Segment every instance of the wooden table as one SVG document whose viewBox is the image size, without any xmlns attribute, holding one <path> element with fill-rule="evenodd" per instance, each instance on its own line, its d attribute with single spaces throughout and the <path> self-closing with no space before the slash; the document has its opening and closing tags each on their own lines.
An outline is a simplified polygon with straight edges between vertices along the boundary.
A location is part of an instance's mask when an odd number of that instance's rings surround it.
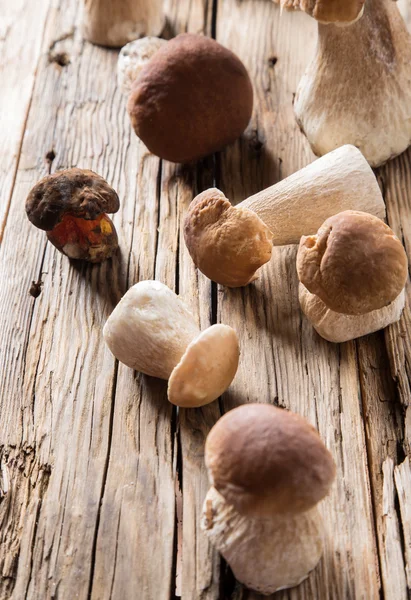
<svg viewBox="0 0 411 600">
<path fill-rule="evenodd" d="M 314 159 L 293 117 L 293 94 L 315 45 L 316 24 L 304 14 L 284 14 L 268 0 L 167 0 L 170 32 L 205 32 L 238 53 L 252 74 L 256 95 L 254 118 L 240 142 L 195 166 L 175 166 L 152 157 L 132 132 L 116 79 L 117 52 L 84 43 L 79 32 L 80 0 L 0 0 L 1 94 L 0 209 L 0 599 L 160 600 L 182 596 L 185 600 L 252 599 L 259 597 L 239 586 L 199 528 L 201 508 L 208 486 L 203 460 L 204 437 L 222 413 L 245 401 L 271 402 L 305 415 L 317 428 L 336 459 L 339 476 L 331 494 L 322 505 L 326 526 L 325 554 L 317 570 L 297 589 L 275 595 L 280 599 L 406 599 L 411 586 L 411 471 L 410 467 L 411 413 L 410 287 L 406 309 L 399 324 L 355 342 L 332 346 L 318 337 L 299 311 L 294 247 L 277 248 L 258 282 L 243 289 L 231 290 L 213 285 L 195 270 L 182 241 L 181 223 L 193 194 L 215 184 L 236 202 L 292 173 Z M 120 298 L 134 282 L 155 277 L 179 292 L 205 328 L 211 322 L 229 323 L 239 334 L 243 356 L 235 382 L 220 401 L 202 409 L 178 411 L 167 402 L 165 382 L 142 376 L 115 361 L 102 340 L 102 325 Z M 93 169 L 108 179 L 119 192 L 122 207 L 114 219 L 120 238 L 121 254 L 100 267 L 72 263 L 46 242 L 46 235 L 29 224 L 23 205 L 31 186 L 48 172 L 75 166 Z M 411 258 L 411 155 L 409 151 L 376 172 L 387 204 L 389 223 L 403 241 Z M 42 280 L 41 294 L 35 299 L 28 293 L 32 282 Z"/>
</svg>

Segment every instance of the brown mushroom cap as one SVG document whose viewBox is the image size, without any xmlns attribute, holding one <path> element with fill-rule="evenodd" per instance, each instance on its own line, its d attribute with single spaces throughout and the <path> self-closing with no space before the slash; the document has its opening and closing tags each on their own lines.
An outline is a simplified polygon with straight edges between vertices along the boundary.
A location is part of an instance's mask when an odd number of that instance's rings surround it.
<svg viewBox="0 0 411 600">
<path fill-rule="evenodd" d="M 408 263 L 405 251 L 401 243 L 392 230 L 381 220 L 367 213 L 356 211 L 345 211 L 327 219 L 314 236 L 302 237 L 297 256 L 297 268 L 299 279 L 310 292 L 317 295 L 332 311 L 351 315 L 363 314 L 382 308 L 395 300 L 405 285 L 408 272 Z"/>
<path fill-rule="evenodd" d="M 365 0 L 274 0 L 274 2 L 279 3 L 287 10 L 301 10 L 307 13 L 320 22 L 325 23 L 353 23 L 361 16 L 364 8 Z"/>
<path fill-rule="evenodd" d="M 173 39 L 156 52 L 134 83 L 128 102 L 128 110 L 134 130 L 151 152 L 160 157 L 175 162 L 190 162 L 220 150 L 237 139 L 246 128 L 251 117 L 253 102 L 253 90 L 247 70 L 237 56 L 210 38 L 192 34 L 182 34 Z"/>
<path fill-rule="evenodd" d="M 200 407 L 217 399 L 230 385 L 237 371 L 240 353 L 237 335 L 231 327 L 224 325 L 218 324 L 210 327 L 199 335 L 195 340 L 190 343 L 179 363 L 173 371 L 169 380 L 168 391 L 168 397 L 170 402 L 181 407 Z"/>
<path fill-rule="evenodd" d="M 116 213 L 119 208 L 119 197 L 113 188 L 106 182 L 104 178 L 90 170 L 84 170 L 77 168 L 72 168 L 43 177 L 31 190 L 26 201 L 26 212 L 29 219 L 35 226 L 43 230 L 50 231 L 61 221 L 66 214 L 88 220 L 94 220 L 103 213 Z"/>
<path fill-rule="evenodd" d="M 315 429 L 302 417 L 267 404 L 247 404 L 239 407 L 229 412 L 218 421 L 207 437 L 205 451 L 205 459 L 211 483 L 240 514 L 262 516 L 277 513 L 297 513 L 309 510 L 325 497 L 335 476 L 335 465 L 331 455 L 324 445 Z"/>
<path fill-rule="evenodd" d="M 272 251 L 272 234 L 262 220 L 253 212 L 247 209 L 233 207 L 221 191 L 215 188 L 207 190 L 196 197 L 192 202 L 186 215 L 184 226 L 185 241 L 190 254 L 196 266 L 209 278 L 218 283 L 232 287 L 238 287 L 246 285 L 256 278 L 255 273 L 261 266 L 270 260 Z"/>
</svg>

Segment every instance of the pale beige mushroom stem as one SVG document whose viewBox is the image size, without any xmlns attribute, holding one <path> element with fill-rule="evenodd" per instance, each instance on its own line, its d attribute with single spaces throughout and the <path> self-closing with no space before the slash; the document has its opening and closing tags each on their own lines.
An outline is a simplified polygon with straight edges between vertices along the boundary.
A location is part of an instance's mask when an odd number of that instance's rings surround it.
<svg viewBox="0 0 411 600">
<path fill-rule="evenodd" d="M 320 22 L 327 23 L 336 23 L 343 24 L 352 23 L 361 18 L 363 13 L 365 0 L 276 0 L 272 0 L 276 3 L 281 5 L 281 7 L 287 10 L 302 10 Z"/>
<path fill-rule="evenodd" d="M 345 210 L 354 209 L 369 213 L 380 218 L 385 218 L 385 204 L 375 176 L 360 151 L 352 145 L 346 145 L 332 152 L 271 187 L 256 194 L 240 203 L 237 207 L 247 209 L 256 213 L 272 232 L 273 245 L 282 245 L 299 243 L 301 235 L 316 231 L 326 218 Z"/>
<path fill-rule="evenodd" d="M 346 27 L 318 24 L 318 41 L 316 53 L 298 87 L 294 106 L 297 119 L 316 154 L 322 155 L 344 144 L 352 144 L 358 147 L 372 166 L 378 166 L 404 151 L 411 142 L 411 38 L 395 0 L 367 0 L 363 17 L 354 24 Z M 344 5 L 345 0 L 341 0 L 338 4 Z"/>
<path fill-rule="evenodd" d="M 185 243 L 195 264 L 206 276 L 220 284 L 235 287 L 245 286 L 256 277 L 255 272 L 270 259 L 273 245 L 299 244 L 301 236 L 316 231 L 325 219 L 340 212 L 351 209 L 360 210 L 381 218 L 385 218 L 385 205 L 375 175 L 360 151 L 353 146 L 346 145 L 330 153 L 282 181 L 262 191 L 233 207 L 223 193 L 215 189 L 208 189 L 194 199 L 187 213 L 184 226 Z"/>
<path fill-rule="evenodd" d="M 160 35 L 164 27 L 165 19 L 163 8 L 163 0 L 84 0 L 83 29 L 83 35 L 89 41 L 95 44 L 112 47 L 120 47 L 135 39 L 149 35 L 155 36 Z"/>
<path fill-rule="evenodd" d="M 205 499 L 201 526 L 207 536 L 230 565 L 236 579 L 246 586 L 263 594 L 268 595 L 280 590 L 299 585 L 317 565 L 323 551 L 323 521 L 317 507 L 302 513 L 286 515 L 282 514 L 265 517 L 251 517 L 242 515 L 231 505 L 227 503 L 223 497 L 215 488 L 211 487 Z"/>
<path fill-rule="evenodd" d="M 107 320 L 103 330 L 104 339 L 113 355 L 121 362 L 133 369 L 154 377 L 169 380 L 168 389 L 168 399 L 173 404 L 185 407 L 201 406 L 210 403 L 217 398 L 227 389 L 234 377 L 238 368 L 239 354 L 238 340 L 233 328 L 220 324 L 213 325 L 201 333 L 192 315 L 178 296 L 163 283 L 148 280 L 140 282 L 128 290 Z"/>
</svg>

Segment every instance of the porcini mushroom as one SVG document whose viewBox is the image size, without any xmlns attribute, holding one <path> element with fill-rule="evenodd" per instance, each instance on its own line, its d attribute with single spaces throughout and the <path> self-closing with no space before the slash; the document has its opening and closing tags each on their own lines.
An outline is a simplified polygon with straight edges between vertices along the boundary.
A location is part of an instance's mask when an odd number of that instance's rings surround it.
<svg viewBox="0 0 411 600">
<path fill-rule="evenodd" d="M 151 36 L 135 40 L 129 43 L 122 48 L 119 54 L 117 65 L 117 78 L 118 84 L 122 92 L 127 96 L 131 93 L 132 86 L 144 67 L 158 50 L 168 42 L 163 39 Z"/>
<path fill-rule="evenodd" d="M 179 297 L 165 285 L 156 281 L 142 281 L 131 287 L 111 314 L 103 329 L 103 336 L 111 352 L 118 360 L 131 368 L 150 376 L 168 380 L 168 398 L 171 403 L 183 407 L 198 407 L 209 403 L 218 398 L 230 385 L 237 371 L 239 358 L 239 349 L 237 336 L 232 328 L 221 324 L 213 325 L 201 333 L 193 317 Z"/>
<path fill-rule="evenodd" d="M 204 502 L 202 528 L 230 565 L 236 578 L 248 587 L 264 594 L 295 586 L 302 582 L 316 566 L 322 555 L 322 519 L 316 505 L 327 495 L 335 476 L 335 463 L 315 430 L 303 417 L 267 404 L 249 404 L 238 407 L 224 415 L 211 430 L 206 440 L 205 460 L 211 487 Z"/>
<path fill-rule="evenodd" d="M 30 221 L 38 228 L 46 231 L 49 241 L 62 253 L 73 259 L 79 259 L 97 263 L 111 257 L 118 248 L 118 239 L 114 225 L 106 213 L 118 212 L 120 199 L 114 189 L 99 175 L 89 170 L 72 168 L 43 177 L 31 190 L 26 201 L 26 212 Z"/>
<path fill-rule="evenodd" d="M 300 281 L 300 303 L 303 311 L 320 335 L 329 341 L 342 342 L 376 331 L 398 320 L 404 307 L 405 297 L 404 288 L 408 273 L 408 263 L 405 251 L 401 243 L 392 230 L 381 220 L 369 214 L 356 211 L 345 211 L 326 220 L 316 235 L 302 237 L 297 257 L 297 270 Z"/>
<path fill-rule="evenodd" d="M 251 117 L 253 104 L 253 90 L 247 70 L 237 56 L 214 40 L 200 35 L 182 34 L 171 40 L 154 54 L 134 82 L 127 106 L 132 125 L 137 135 L 146 145 L 150 151 L 161 158 L 174 162 L 191 162 L 218 151 L 238 138 L 246 128 Z"/>
<path fill-rule="evenodd" d="M 84 0 L 83 19 L 82 29 L 84 38 L 95 44 L 111 47 L 120 47 L 137 38 L 148 36 L 157 36 L 161 34 L 165 24 L 165 17 L 163 7 L 163 0 Z"/>
<path fill-rule="evenodd" d="M 298 243 L 302 235 L 315 231 L 327 217 L 347 209 L 359 209 L 380 217 L 385 217 L 385 205 L 376 179 L 370 167 L 358 149 L 347 145 L 332 152 L 275 185 L 253 196 L 233 207 L 223 193 L 215 189 L 209 189 L 195 198 L 190 206 L 185 219 L 184 228 L 185 243 L 195 264 L 207 277 L 218 283 L 232 287 L 245 286 L 256 277 L 256 271 L 271 258 L 272 244 L 279 245 Z"/>
<path fill-rule="evenodd" d="M 322 155 L 344 144 L 352 144 L 358 147 L 372 166 L 378 166 L 404 151 L 411 142 L 411 37 L 394 0 L 366 0 L 363 16 L 347 27 L 340 27 L 336 24 L 319 24 L 316 54 L 299 84 L 295 98 L 294 107 L 299 125 L 307 137 L 315 154 Z M 332 9 L 354 18 L 363 3 L 359 0 L 301 1 L 301 5 L 307 4 L 315 7 L 311 14 L 318 20 L 330 23 L 331 19 L 322 13 Z"/>
</svg>

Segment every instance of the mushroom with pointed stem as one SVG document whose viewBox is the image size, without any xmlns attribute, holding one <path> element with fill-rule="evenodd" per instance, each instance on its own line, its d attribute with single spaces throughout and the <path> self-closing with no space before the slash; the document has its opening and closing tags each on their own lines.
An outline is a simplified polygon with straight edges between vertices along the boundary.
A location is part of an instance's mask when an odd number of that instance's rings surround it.
<svg viewBox="0 0 411 600">
<path fill-rule="evenodd" d="M 82 29 L 85 39 L 95 44 L 111 47 L 121 47 L 135 39 L 150 35 L 157 36 L 163 31 L 165 23 L 165 16 L 163 8 L 163 0 L 84 0 Z"/>
<path fill-rule="evenodd" d="M 395 0 L 366 0 L 362 17 L 353 24 L 343 27 L 333 24 L 319 24 L 316 54 L 307 69 L 298 87 L 294 104 L 297 121 L 308 139 L 315 154 L 322 155 L 344 144 L 352 144 L 358 147 L 372 166 L 376 167 L 404 151 L 411 142 L 411 38 Z M 324 0 L 318 6 L 332 5 L 343 10 L 357 1 L 335 0 L 328 2 Z M 313 17 L 321 20 L 314 10 Z"/>
<path fill-rule="evenodd" d="M 247 404 L 230 411 L 217 422 L 206 439 L 205 460 L 211 487 L 206 497 L 203 508 L 202 529 L 230 565 L 237 579 L 248 587 L 264 594 L 295 586 L 302 582 L 316 566 L 322 555 L 322 521 L 317 505 L 328 493 L 335 476 L 335 465 L 331 455 L 324 445 L 315 429 L 302 417 L 267 404 Z"/>
<path fill-rule="evenodd" d="M 404 307 L 405 299 L 405 288 L 408 272 L 408 263 L 405 251 L 400 241 L 385 223 L 372 215 L 357 211 L 345 211 L 326 220 L 315 235 L 301 238 L 297 259 L 297 270 L 300 281 L 299 296 L 302 309 L 318 333 L 327 340 L 334 342 L 344 342 L 376 331 L 398 320 Z"/>
<path fill-rule="evenodd" d="M 48 239 L 57 249 L 70 258 L 84 260 L 94 263 L 98 263 L 112 256 L 118 248 L 118 239 L 114 225 L 106 213 L 118 212 L 120 199 L 114 189 L 99 175 L 89 170 L 72 168 L 43 177 L 31 190 L 26 201 L 26 212 L 30 221 L 38 228 L 46 231 Z"/>
<path fill-rule="evenodd" d="M 104 326 L 103 336 L 111 352 L 118 360 L 131 368 L 150 376 L 168 380 L 168 398 L 171 403 L 183 407 L 199 407 L 214 401 L 229 387 L 237 371 L 239 358 L 239 349 L 237 335 L 231 327 L 220 324 L 213 325 L 201 333 L 192 315 L 178 296 L 163 283 L 148 280 L 140 282 L 131 287 L 118 304 Z"/>
<path fill-rule="evenodd" d="M 347 145 L 317 160 L 308 166 L 275 185 L 254 195 L 233 207 L 223 193 L 215 189 L 207 190 L 195 198 L 189 208 L 184 225 L 185 242 L 195 265 L 208 277 L 218 283 L 232 287 L 241 287 L 256 279 L 256 271 L 271 258 L 272 245 L 297 244 L 302 235 L 314 232 L 327 217 L 347 209 L 358 209 L 383 218 L 385 214 L 385 205 L 376 179 L 368 163 L 356 148 Z"/>
</svg>

